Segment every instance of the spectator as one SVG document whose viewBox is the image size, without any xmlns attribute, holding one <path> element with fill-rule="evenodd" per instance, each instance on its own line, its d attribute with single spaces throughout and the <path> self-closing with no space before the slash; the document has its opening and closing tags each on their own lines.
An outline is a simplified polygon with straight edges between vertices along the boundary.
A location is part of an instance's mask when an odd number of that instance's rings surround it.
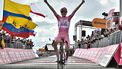
<svg viewBox="0 0 122 69">
<path fill-rule="evenodd" d="M 78 43 L 78 48 L 81 48 L 81 43 L 79 39 L 77 43 Z"/>
<path fill-rule="evenodd" d="M 32 49 L 33 45 L 33 43 L 31 39 L 30 40 L 29 42 L 30 48 L 28 49 Z"/>
<path fill-rule="evenodd" d="M 84 41 L 82 37 L 81 42 L 81 46 L 83 49 L 83 41 Z"/>
<path fill-rule="evenodd" d="M 89 39 L 91 39 L 89 35 L 85 38 L 87 38 L 87 49 L 90 48 L 91 48 L 91 40 Z"/>
<path fill-rule="evenodd" d="M 2 32 L 0 32 L 0 43 L 2 42 Z M 0 45 L 1 49 L 2 47 L 1 43 Z"/>
<path fill-rule="evenodd" d="M 48 51 L 48 48 L 46 44 L 45 47 L 45 51 Z"/>
<path fill-rule="evenodd" d="M 1 31 L 0 36 L 0 46 L 3 50 L 5 47 L 5 42 L 4 41 L 5 35 L 4 31 Z"/>
<path fill-rule="evenodd" d="M 105 29 L 104 36 L 107 37 L 109 36 L 109 32 L 108 29 Z"/>
<path fill-rule="evenodd" d="M 26 42 L 26 49 L 29 49 L 29 38 Z"/>
<path fill-rule="evenodd" d="M 9 35 L 5 35 L 5 46 L 9 48 L 10 48 L 10 36 Z"/>
</svg>

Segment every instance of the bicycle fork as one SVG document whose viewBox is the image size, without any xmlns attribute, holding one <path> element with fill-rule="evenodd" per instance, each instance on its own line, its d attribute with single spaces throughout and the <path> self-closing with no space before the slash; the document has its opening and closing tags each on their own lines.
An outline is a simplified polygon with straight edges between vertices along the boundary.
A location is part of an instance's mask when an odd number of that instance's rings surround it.
<svg viewBox="0 0 122 69">
<path fill-rule="evenodd" d="M 61 63 L 65 63 L 65 55 L 63 47 L 64 46 L 60 46 L 60 61 Z"/>
</svg>

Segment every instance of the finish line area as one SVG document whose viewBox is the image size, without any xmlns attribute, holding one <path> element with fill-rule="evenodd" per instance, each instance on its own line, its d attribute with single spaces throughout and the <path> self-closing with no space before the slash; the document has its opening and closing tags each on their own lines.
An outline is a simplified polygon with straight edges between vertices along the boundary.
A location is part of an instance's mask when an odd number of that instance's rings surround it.
<svg viewBox="0 0 122 69">
<path fill-rule="evenodd" d="M 101 0 L 97 1 L 97 0 L 92 1 L 84 0 L 74 0 L 76 1 L 62 0 L 61 1 L 55 0 L 54 2 L 50 0 L 32 0 L 28 1 L 6 0 L 0 0 L 0 69 L 122 69 L 122 0 L 115 1 L 107 0 Z M 60 10 L 60 14 L 56 11 L 60 9 L 58 8 L 62 8 Z M 56 23 L 55 19 L 52 17 L 56 17 L 57 21 Z M 40 18 L 37 16 L 40 16 L 44 18 Z M 54 14 L 50 13 L 50 9 L 52 13 Z M 82 12 L 77 12 L 78 10 Z M 55 35 L 57 32 L 57 36 Z M 65 46 L 64 50 L 63 46 Z M 105 11 L 110 10 L 107 12 Z M 71 10 L 74 9 L 74 11 Z M 77 21 L 77 23 L 74 22 Z M 100 13 L 102 14 L 97 14 Z M 100 16 L 102 15 L 103 17 Z M 74 25 L 74 30 L 73 28 Z M 58 49 L 59 46 L 59 51 Z M 66 62 L 64 61 L 67 60 Z"/>
<path fill-rule="evenodd" d="M 61 66 L 56 63 L 56 56 L 52 56 L 48 57 L 42 57 L 35 59 L 24 61 L 19 62 L 10 64 L 6 64 L 0 65 L 0 68 L 3 69 L 116 69 L 116 67 L 108 67 L 106 68 L 97 64 L 94 63 L 88 60 L 74 57 L 73 56 L 69 57 L 69 58 L 66 64 L 61 67 Z"/>
</svg>

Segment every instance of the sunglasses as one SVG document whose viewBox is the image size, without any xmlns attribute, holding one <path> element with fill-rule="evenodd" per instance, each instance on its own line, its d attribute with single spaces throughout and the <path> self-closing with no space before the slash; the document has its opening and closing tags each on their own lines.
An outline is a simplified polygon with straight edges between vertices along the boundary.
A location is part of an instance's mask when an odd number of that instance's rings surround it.
<svg viewBox="0 0 122 69">
<path fill-rule="evenodd" d="M 63 10 L 62 9 L 61 13 L 67 13 L 67 11 Z"/>
</svg>

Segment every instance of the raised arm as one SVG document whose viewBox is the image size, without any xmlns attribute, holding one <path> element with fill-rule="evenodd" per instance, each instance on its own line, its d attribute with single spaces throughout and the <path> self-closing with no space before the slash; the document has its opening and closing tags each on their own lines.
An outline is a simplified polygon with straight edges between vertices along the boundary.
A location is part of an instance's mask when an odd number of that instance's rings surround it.
<svg viewBox="0 0 122 69">
<path fill-rule="evenodd" d="M 83 1 L 75 8 L 75 10 L 71 13 L 70 18 L 72 18 L 77 11 L 81 6 L 84 2 L 85 4 L 85 0 L 81 0 Z"/>
<path fill-rule="evenodd" d="M 58 15 L 54 9 L 47 1 L 48 0 L 44 0 L 44 1 L 51 10 L 56 17 L 58 17 Z"/>
</svg>

